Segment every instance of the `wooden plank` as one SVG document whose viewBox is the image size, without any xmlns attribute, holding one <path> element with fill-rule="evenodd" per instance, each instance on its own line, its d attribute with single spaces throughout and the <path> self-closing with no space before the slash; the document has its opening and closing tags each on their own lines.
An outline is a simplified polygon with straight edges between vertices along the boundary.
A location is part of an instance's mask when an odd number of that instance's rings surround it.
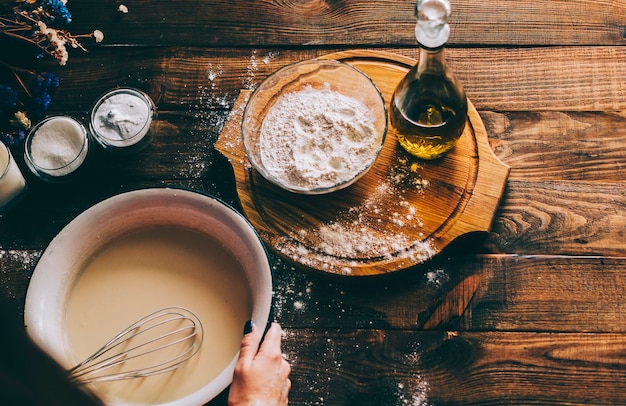
<svg viewBox="0 0 626 406">
<path fill-rule="evenodd" d="M 505 404 L 526 405 L 621 404 L 626 386 L 623 376 L 624 362 L 622 354 L 626 347 L 626 337 L 622 334 L 576 334 L 460 332 L 437 332 L 415 333 L 403 331 L 375 330 L 368 331 L 288 329 L 282 346 L 292 365 L 290 403 L 301 405 L 474 405 Z"/>
<path fill-rule="evenodd" d="M 626 314 L 623 310 L 626 298 L 626 258 L 592 257 L 494 255 L 458 255 L 459 250 L 455 249 L 456 256 L 443 257 L 426 266 L 379 277 L 353 278 L 340 277 L 320 272 L 305 272 L 294 269 L 277 258 L 272 257 L 275 276 L 275 318 L 291 329 L 347 329 L 421 330 L 586 332 L 593 333 L 626 333 Z M 41 252 L 37 250 L 0 250 L 0 294 L 23 304 L 29 280 Z"/>
<path fill-rule="evenodd" d="M 343 325 L 358 328 L 411 329 L 447 329 L 504 331 L 625 332 L 626 314 L 622 311 L 626 300 L 626 258 L 589 257 L 493 255 L 477 256 L 452 255 L 443 257 L 426 267 L 412 269 L 400 274 L 381 278 L 329 278 L 310 273 L 304 275 L 298 271 L 277 273 L 277 317 L 287 325 L 293 327 L 338 328 Z"/>
<path fill-rule="evenodd" d="M 481 111 L 480 113 L 490 138 L 490 144 L 498 158 L 515 169 L 510 175 L 511 180 L 610 182 L 621 182 L 626 177 L 624 171 L 626 167 L 626 111 L 604 112 L 593 111 L 589 112 L 531 112 L 527 113 L 509 112 Z"/>
<path fill-rule="evenodd" d="M 626 226 L 626 190 L 623 182 L 564 182 L 556 181 L 536 182 L 514 181 L 509 181 L 500 210 L 495 217 L 490 236 L 491 249 L 496 252 L 514 252 L 522 254 L 599 255 L 625 256 L 626 246 L 621 237 Z"/>
<path fill-rule="evenodd" d="M 552 47 L 547 58 L 545 48 L 538 48 L 519 48 L 501 49 L 489 48 L 480 50 L 449 50 L 448 57 L 449 63 L 466 88 L 468 96 L 480 110 L 515 111 L 592 111 L 623 110 L 626 106 L 626 75 L 626 47 Z"/>
<path fill-rule="evenodd" d="M 84 116 L 100 94 L 116 86 L 127 85 L 145 90 L 156 102 L 160 111 L 178 110 L 192 113 L 209 109 L 227 109 L 232 107 L 240 89 L 254 89 L 265 77 L 287 64 L 341 50 L 342 48 L 324 49 L 288 50 L 272 48 L 234 49 L 116 47 L 95 49 L 88 53 L 72 52 L 67 67 L 59 67 L 50 62 L 38 66 L 38 70 L 53 70 L 62 80 L 54 96 L 51 111 L 74 111 Z M 626 110 L 626 47 L 594 47 L 551 47 L 549 59 L 544 48 L 456 48 L 447 50 L 447 61 L 463 84 L 468 96 L 478 110 L 509 111 L 603 111 Z M 385 48 L 384 50 L 415 58 L 418 51 L 414 48 Z M 552 132 L 558 128 L 555 123 Z"/>
<path fill-rule="evenodd" d="M 69 5 L 74 17 L 71 29 L 76 32 L 90 32 L 97 27 L 105 33 L 105 45 L 131 45 L 234 46 L 311 46 L 346 45 L 351 46 L 397 44 L 410 45 L 415 43 L 414 31 L 415 19 L 413 13 L 415 1 L 398 0 L 374 2 L 367 0 L 333 1 L 320 2 L 312 1 L 215 1 L 189 0 L 172 2 L 165 0 L 137 0 L 128 5 L 130 13 L 122 15 L 117 12 L 119 2 L 111 0 L 94 2 L 74 2 Z M 489 45 L 619 45 L 623 43 L 623 30 L 625 25 L 626 5 L 620 0 L 603 1 L 600 5 L 594 0 L 551 0 L 538 4 L 521 2 L 482 0 L 478 1 L 459 0 L 452 2 L 451 34 L 450 43 L 459 47 L 479 43 Z"/>
<path fill-rule="evenodd" d="M 491 147 L 498 158 L 512 168 L 509 178 L 509 189 L 516 190 L 510 182 L 553 182 L 569 184 L 584 183 L 621 183 L 625 177 L 626 159 L 626 112 L 499 112 L 483 110 L 479 113 L 485 125 Z M 145 154 L 140 154 L 128 159 L 117 159 L 101 154 L 95 156 L 96 168 L 105 170 L 92 173 L 105 183 L 114 181 L 126 183 L 142 180 L 191 182 L 190 186 L 199 185 L 199 179 L 208 176 L 221 156 L 212 149 L 230 114 L 230 110 L 208 110 L 198 109 L 187 112 L 162 111 L 159 115 L 156 133 L 151 145 Z"/>
</svg>

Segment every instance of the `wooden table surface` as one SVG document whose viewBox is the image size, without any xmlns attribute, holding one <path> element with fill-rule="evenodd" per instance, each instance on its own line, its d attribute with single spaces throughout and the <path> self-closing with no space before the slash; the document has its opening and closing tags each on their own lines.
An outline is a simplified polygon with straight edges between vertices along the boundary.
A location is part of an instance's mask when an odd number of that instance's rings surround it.
<svg viewBox="0 0 626 406">
<path fill-rule="evenodd" d="M 537 3 L 506 0 L 455 0 L 447 58 L 483 120 L 493 152 L 512 169 L 487 239 L 467 236 L 430 263 L 388 275 L 371 277 L 347 277 L 309 271 L 287 263 L 273 255 L 276 287 L 276 318 L 286 330 L 283 347 L 292 365 L 291 405 L 353 405 L 626 404 L 626 1 L 552 0 Z M 105 40 L 85 53 L 72 49 L 65 68 L 43 59 L 36 68 L 54 71 L 62 80 L 48 112 L 70 114 L 83 119 L 100 93 L 125 84 L 145 90 L 158 104 L 158 130 L 150 147 L 137 155 L 119 159 L 97 156 L 87 177 L 65 185 L 44 185 L 31 180 L 30 194 L 0 222 L 0 293 L 23 306 L 29 279 L 44 248 L 65 225 L 90 206 L 120 192 L 151 186 L 180 186 L 210 193 L 239 208 L 231 166 L 213 147 L 241 89 L 254 89 L 266 76 L 286 64 L 342 50 L 377 49 L 417 58 L 412 1 L 330 0 L 239 1 L 229 0 L 127 0 L 128 14 L 117 13 L 120 0 L 69 1 L 72 32 L 104 31 Z M 226 404 L 224 393 L 209 404 Z"/>
</svg>

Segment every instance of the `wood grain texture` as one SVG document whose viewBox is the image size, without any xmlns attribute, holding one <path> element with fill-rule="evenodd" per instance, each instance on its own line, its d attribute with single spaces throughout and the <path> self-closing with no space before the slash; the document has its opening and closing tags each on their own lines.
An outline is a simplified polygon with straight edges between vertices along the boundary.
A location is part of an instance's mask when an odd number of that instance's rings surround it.
<svg viewBox="0 0 626 406">
<path fill-rule="evenodd" d="M 105 45 L 152 45 L 203 46 L 274 46 L 305 47 L 339 45 L 354 47 L 361 45 L 414 45 L 414 0 L 390 0 L 373 2 L 368 0 L 333 0 L 231 1 L 177 0 L 175 8 L 166 0 L 137 0 L 128 4 L 130 12 L 124 15 L 117 13 L 119 1 L 103 0 L 98 2 L 75 2 L 71 7 L 75 18 L 73 25 L 78 32 L 89 32 L 95 28 L 101 29 L 106 35 Z M 551 0 L 540 3 L 508 2 L 504 5 L 488 0 L 458 0 L 452 3 L 451 34 L 450 43 L 455 46 L 476 44 L 509 46 L 534 45 L 623 45 L 626 10 L 626 5 L 620 0 L 595 1 L 591 0 Z M 388 30 L 380 30 L 381 26 L 393 27 Z"/>
<path fill-rule="evenodd" d="M 511 252 L 544 254 L 549 253 L 571 255 L 608 255 L 623 256 L 625 252 L 624 235 L 624 227 L 626 223 L 626 193 L 623 182 L 592 183 L 588 182 L 519 182 L 512 181 L 509 186 L 506 202 L 494 221 L 492 241 L 496 244 L 499 252 Z"/>
<path fill-rule="evenodd" d="M 40 65 L 40 70 L 50 70 L 60 75 L 62 87 L 53 100 L 50 111 L 71 111 L 84 116 L 100 95 L 115 86 L 127 85 L 145 90 L 156 102 L 160 111 L 179 111 L 191 114 L 212 109 L 222 110 L 232 108 L 240 89 L 253 89 L 267 76 L 281 67 L 294 62 L 313 58 L 347 49 L 338 47 L 295 50 L 279 48 L 191 48 L 186 46 L 178 48 L 165 47 L 109 47 L 92 49 L 88 54 L 73 52 L 70 57 L 72 70 L 49 63 Z M 464 85 L 468 97 L 479 111 L 526 112 L 626 111 L 626 47 L 615 46 L 567 47 L 549 47 L 549 58 L 545 47 L 507 48 L 479 47 L 446 49 L 448 63 Z M 381 50 L 417 59 L 417 46 L 403 48 L 381 48 Z M 551 131 L 557 131 L 559 122 L 554 122 Z"/>
<path fill-rule="evenodd" d="M 622 334 L 590 335 L 582 334 L 498 333 L 430 332 L 417 334 L 404 331 L 347 331 L 325 330 L 322 335 L 318 330 L 287 330 L 284 345 L 294 367 L 292 376 L 294 392 L 290 399 L 295 404 L 370 405 L 477 405 L 522 404 L 527 405 L 620 404 L 626 386 L 620 377 L 623 372 L 624 364 L 620 354 L 626 345 L 626 337 Z M 560 385 L 565 375 L 568 383 Z"/>
<path fill-rule="evenodd" d="M 488 237 L 469 235 L 453 244 L 436 261 L 401 272 L 362 278 L 349 278 L 301 269 L 270 253 L 276 285 L 275 316 L 286 330 L 283 347 L 292 365 L 291 405 L 384 406 L 417 405 L 616 405 L 625 403 L 624 378 L 626 276 L 626 141 L 626 3 L 622 0 L 549 0 L 539 4 L 506 0 L 454 0 L 447 58 L 481 117 L 495 155 L 512 169 Z M 282 0 L 276 1 L 124 0 L 131 12 L 121 16 L 116 10 L 121 1 L 107 0 L 69 1 L 74 19 L 69 28 L 76 34 L 101 29 L 106 36 L 102 45 L 89 45 L 89 53 L 71 50 L 68 66 L 60 67 L 50 60 L 39 61 L 34 68 L 53 71 L 61 78 L 49 112 L 71 114 L 84 120 L 97 97 L 115 86 L 128 85 L 147 91 L 157 102 L 159 128 L 151 146 L 141 154 L 123 160 L 95 154 L 85 177 L 72 184 L 49 186 L 30 179 L 30 193 L 8 217 L 0 218 L 0 295 L 23 306 L 29 279 L 43 249 L 68 222 L 92 205 L 112 195 L 142 187 L 168 186 L 187 187 L 216 195 L 241 210 L 230 163 L 213 148 L 242 89 L 252 90 L 268 75 L 286 64 L 350 49 L 380 50 L 417 58 L 412 0 Z M 226 392 L 209 405 L 226 406 Z M 12 52 L 0 38 L 0 48 L 6 56 Z"/>
<path fill-rule="evenodd" d="M 623 311 L 626 294 L 626 262 L 625 258 L 571 256 L 459 255 L 460 250 L 472 251 L 471 244 L 466 242 L 464 247 L 454 249 L 455 255 L 403 272 L 364 278 L 339 277 L 331 274 L 316 272 L 301 272 L 291 268 L 276 257 L 272 257 L 275 273 L 275 318 L 285 326 L 294 329 L 367 329 L 425 331 L 432 330 L 522 332 L 538 331 L 556 333 L 626 333 L 626 316 Z M 41 250 L 0 250 L 0 293 L 23 304 L 30 276 L 41 254 Z"/>
<path fill-rule="evenodd" d="M 481 116 L 490 136 L 490 144 L 499 158 L 515 168 L 510 175 L 511 180 L 568 182 L 620 182 L 625 178 L 626 148 L 623 141 L 626 137 L 626 110 L 601 112 L 597 111 L 581 112 L 536 112 L 528 113 L 481 111 Z"/>
<path fill-rule="evenodd" d="M 454 249 L 457 255 L 441 259 L 425 267 L 421 267 L 401 273 L 370 278 L 330 278 L 315 274 L 302 275 L 285 272 L 278 275 L 278 317 L 287 325 L 300 328 L 313 327 L 321 329 L 330 329 L 350 325 L 355 328 L 369 328 L 414 330 L 523 331 L 613 333 L 626 333 L 623 305 L 626 299 L 624 271 L 626 264 L 625 258 L 550 256 L 489 255 L 458 255 L 459 247 Z"/>
</svg>

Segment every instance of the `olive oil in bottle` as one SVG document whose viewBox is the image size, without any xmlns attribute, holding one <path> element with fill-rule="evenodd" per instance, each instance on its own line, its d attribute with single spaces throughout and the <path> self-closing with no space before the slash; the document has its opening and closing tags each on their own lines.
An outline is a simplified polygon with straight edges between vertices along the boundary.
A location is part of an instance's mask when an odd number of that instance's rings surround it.
<svg viewBox="0 0 626 406">
<path fill-rule="evenodd" d="M 444 48 L 449 35 L 449 26 L 446 21 L 450 15 L 451 8 L 448 0 L 418 0 L 416 7 L 416 16 L 418 20 L 416 27 L 416 37 L 420 46 L 419 61 L 398 84 L 394 92 L 390 108 L 390 117 L 391 131 L 405 150 L 416 157 L 424 159 L 436 159 L 452 149 L 462 134 L 466 124 L 468 107 L 465 93 L 462 86 L 445 62 Z"/>
</svg>

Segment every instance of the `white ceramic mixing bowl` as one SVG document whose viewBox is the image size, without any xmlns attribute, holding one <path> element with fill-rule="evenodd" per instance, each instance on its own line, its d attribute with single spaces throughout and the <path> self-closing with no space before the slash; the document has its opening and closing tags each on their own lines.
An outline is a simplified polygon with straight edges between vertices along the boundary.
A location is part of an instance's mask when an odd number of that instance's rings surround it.
<svg viewBox="0 0 626 406">
<path fill-rule="evenodd" d="M 98 250 L 115 239 L 134 231 L 156 226 L 169 226 L 180 227 L 201 233 L 217 241 L 239 262 L 249 283 L 252 307 L 252 319 L 260 329 L 265 329 L 271 312 L 273 289 L 271 268 L 266 251 L 258 235 L 248 221 L 233 209 L 216 199 L 202 194 L 182 189 L 158 188 L 128 192 L 110 198 L 90 208 L 71 221 L 52 241 L 39 260 L 28 288 L 25 307 L 25 320 L 28 332 L 32 339 L 67 369 L 72 363 L 65 328 L 65 312 L 68 298 L 81 270 Z M 220 393 L 230 384 L 238 353 L 230 363 L 217 377 L 195 392 L 174 401 L 163 403 L 169 406 L 203 405 Z"/>
</svg>

